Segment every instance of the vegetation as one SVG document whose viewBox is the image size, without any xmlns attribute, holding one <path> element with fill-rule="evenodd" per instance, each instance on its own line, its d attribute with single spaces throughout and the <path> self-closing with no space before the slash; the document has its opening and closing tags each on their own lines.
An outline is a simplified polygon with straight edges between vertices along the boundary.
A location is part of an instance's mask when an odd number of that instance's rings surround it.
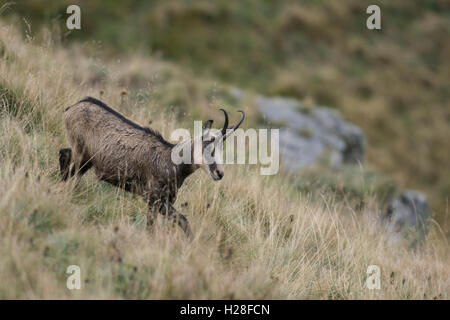
<svg viewBox="0 0 450 320">
<path fill-rule="evenodd" d="M 17 4 L 13 12 L 26 18 L 31 27 L 17 28 L 24 21 L 7 15 L 0 24 L 0 283 L 0 298 L 105 298 L 124 299 L 155 298 L 366 299 L 450 299 L 450 252 L 444 224 L 433 223 L 424 245 L 414 252 L 401 244 L 391 244 L 379 219 L 386 199 L 396 192 L 396 185 L 427 189 L 443 222 L 449 177 L 446 141 L 448 134 L 448 78 L 446 74 L 448 43 L 440 41 L 449 30 L 442 1 L 425 1 L 408 5 L 405 0 L 383 6 L 383 33 L 365 30 L 365 1 L 349 1 L 344 7 L 327 1 L 306 1 L 302 8 L 294 2 L 245 2 L 137 1 L 128 8 L 117 2 L 82 1 L 84 31 L 63 36 L 57 31 L 58 21 L 48 28 L 38 29 L 38 24 L 65 12 L 65 4 L 34 0 L 25 5 Z M 196 237 L 189 243 L 182 232 L 159 217 L 155 230 L 149 234 L 145 227 L 146 205 L 139 199 L 97 180 L 91 171 L 77 183 L 60 183 L 58 175 L 58 149 L 67 146 L 62 120 L 63 108 L 88 95 L 99 97 L 135 121 L 159 130 L 166 137 L 176 127 L 192 128 L 192 119 L 223 119 L 217 108 L 224 105 L 231 110 L 241 108 L 228 92 L 230 83 L 269 94 L 286 94 L 337 107 L 369 134 L 369 168 L 346 168 L 333 173 L 314 168 L 299 175 L 259 176 L 257 166 L 227 166 L 222 182 L 214 182 L 199 171 L 186 181 L 175 204 L 189 219 Z M 81 266 L 82 290 L 66 289 L 66 268 L 73 264 Z M 381 290 L 368 290 L 365 284 L 369 264 L 381 267 Z M 249 128 L 260 121 L 250 99 L 246 110 Z M 370 166 L 383 169 L 390 178 L 374 173 Z M 419 42 L 405 28 L 425 36 Z M 148 39 L 135 30 L 152 30 Z M 105 45 L 82 39 L 104 39 Z M 418 50 L 405 50 L 409 45 Z"/>
<path fill-rule="evenodd" d="M 362 127 L 368 138 L 368 158 L 370 165 L 394 178 L 403 188 L 414 188 L 426 191 L 436 212 L 436 218 L 442 223 L 448 223 L 448 197 L 450 189 L 449 152 L 445 146 L 450 135 L 450 99 L 449 90 L 450 46 L 448 39 L 450 34 L 449 3 L 445 0 L 412 1 L 408 0 L 390 1 L 349 0 L 343 1 L 267 1 L 187 0 L 153 1 L 135 0 L 130 2 L 89 0 L 79 2 L 83 12 L 83 29 L 67 35 L 67 39 L 100 40 L 104 49 L 112 53 L 133 48 L 147 48 L 156 54 L 177 61 L 193 71 L 270 95 L 288 95 L 337 108 L 350 120 Z M 11 12 L 19 13 L 35 26 L 51 22 L 60 27 L 66 16 L 65 10 L 70 1 L 49 2 L 45 0 L 34 0 L 15 5 Z M 382 11 L 382 30 L 369 30 L 365 28 L 366 8 L 371 4 L 378 4 Z"/>
</svg>

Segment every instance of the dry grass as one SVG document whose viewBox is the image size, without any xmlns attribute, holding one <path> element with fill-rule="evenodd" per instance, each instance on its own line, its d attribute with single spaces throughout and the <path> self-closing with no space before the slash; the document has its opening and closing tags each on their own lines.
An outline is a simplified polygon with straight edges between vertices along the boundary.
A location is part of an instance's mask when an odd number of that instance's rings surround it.
<svg viewBox="0 0 450 320">
<path fill-rule="evenodd" d="M 145 205 L 141 200 L 96 180 L 92 174 L 88 174 L 76 185 L 58 182 L 57 156 L 59 148 L 66 146 L 61 120 L 64 107 L 89 94 L 97 95 L 101 88 L 106 101 L 142 124 L 152 119 L 152 127 L 159 129 L 167 136 L 170 129 L 180 125 L 175 116 L 161 101 L 170 101 L 176 94 L 157 87 L 151 93 L 161 99 L 130 99 L 121 102 L 120 89 L 137 81 L 147 82 L 140 71 L 163 78 L 160 82 L 170 88 L 177 88 L 175 68 L 153 59 L 130 56 L 126 66 L 114 62 L 102 63 L 84 56 L 76 47 L 69 51 L 52 43 L 51 39 L 42 44 L 24 42 L 11 27 L 0 25 L 0 37 L 4 47 L 0 68 L 1 99 L 0 142 L 0 298 L 36 298 L 139 299 L 201 298 L 320 299 L 417 299 L 450 298 L 449 246 L 438 226 L 434 225 L 424 246 L 413 252 L 400 245 L 393 247 L 383 235 L 383 228 L 376 222 L 380 211 L 375 198 L 360 212 L 326 194 L 316 200 L 298 192 L 281 176 L 263 177 L 252 166 L 228 166 L 223 182 L 215 183 L 199 171 L 188 179 L 182 189 L 176 204 L 187 216 L 195 233 L 195 239 L 189 243 L 182 232 L 159 219 L 154 232 L 148 233 L 145 228 Z M 71 264 L 80 265 L 82 274 L 82 290 L 66 289 L 66 269 Z M 367 267 L 373 264 L 379 265 L 382 273 L 381 290 L 368 290 L 365 285 Z M 194 114 L 210 113 L 208 102 L 198 91 L 186 107 Z"/>
</svg>

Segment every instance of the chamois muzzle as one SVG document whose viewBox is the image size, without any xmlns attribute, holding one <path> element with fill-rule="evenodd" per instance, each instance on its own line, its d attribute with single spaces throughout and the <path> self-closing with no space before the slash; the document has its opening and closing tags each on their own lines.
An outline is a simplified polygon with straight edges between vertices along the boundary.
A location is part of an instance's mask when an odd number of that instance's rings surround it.
<svg viewBox="0 0 450 320">
<path fill-rule="evenodd" d="M 223 170 L 219 170 L 217 169 L 210 173 L 210 174 L 213 180 L 218 181 L 222 179 L 224 175 L 224 174 Z"/>
</svg>

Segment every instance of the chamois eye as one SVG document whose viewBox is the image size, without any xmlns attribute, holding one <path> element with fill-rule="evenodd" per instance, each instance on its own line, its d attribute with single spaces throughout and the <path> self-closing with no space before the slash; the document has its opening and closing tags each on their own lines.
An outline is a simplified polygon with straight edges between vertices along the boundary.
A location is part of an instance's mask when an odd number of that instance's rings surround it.
<svg viewBox="0 0 450 320">
<path fill-rule="evenodd" d="M 215 141 L 215 137 L 211 137 L 209 140 L 205 140 L 202 142 L 206 145 L 207 144 L 209 144 Z"/>
</svg>

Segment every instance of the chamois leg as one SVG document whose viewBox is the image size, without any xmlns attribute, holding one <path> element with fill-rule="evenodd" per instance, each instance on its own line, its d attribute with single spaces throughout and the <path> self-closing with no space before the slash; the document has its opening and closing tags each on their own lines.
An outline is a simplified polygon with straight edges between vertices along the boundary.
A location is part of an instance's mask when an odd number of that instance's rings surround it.
<svg viewBox="0 0 450 320">
<path fill-rule="evenodd" d="M 186 217 L 182 214 L 177 211 L 172 205 L 173 204 L 168 204 L 168 210 L 164 210 L 160 212 L 167 218 L 178 224 L 178 225 L 185 233 L 189 239 L 192 239 L 193 235 L 190 228 L 189 223 Z"/>
<path fill-rule="evenodd" d="M 159 212 L 164 216 L 169 219 L 174 223 L 177 223 L 179 227 L 183 230 L 189 239 L 192 239 L 193 235 L 188 222 L 187 218 L 176 210 L 171 203 L 167 204 L 162 200 L 157 200 L 159 201 L 149 204 L 149 212 L 147 218 L 147 228 L 151 230 L 158 213 Z"/>
<path fill-rule="evenodd" d="M 92 166 L 92 163 L 89 158 L 83 156 L 79 154 L 75 154 L 74 157 L 74 165 L 71 172 L 71 176 L 74 176 L 76 173 L 78 177 L 82 177 Z"/>
<path fill-rule="evenodd" d="M 65 149 L 60 149 L 59 154 L 60 175 L 62 180 L 66 181 L 69 176 L 70 166 L 71 161 L 72 157 L 72 150 L 69 148 L 63 148 Z"/>
<path fill-rule="evenodd" d="M 80 169 L 78 170 L 78 174 L 80 177 L 84 175 L 92 166 L 92 163 L 89 161 L 85 161 L 80 164 Z"/>
<path fill-rule="evenodd" d="M 69 177 L 73 177 L 76 174 L 81 177 L 83 175 L 92 167 L 92 163 L 88 160 L 83 159 L 79 160 L 76 154 L 73 156 L 72 149 L 68 148 L 63 148 L 65 149 L 60 149 L 59 154 L 60 173 L 62 181 L 66 181 Z M 72 160 L 74 164 L 70 170 L 70 167 Z"/>
<path fill-rule="evenodd" d="M 159 210 L 155 204 L 148 203 L 148 210 L 149 208 L 147 215 L 147 229 L 152 231 L 154 223 L 157 217 Z"/>
</svg>

